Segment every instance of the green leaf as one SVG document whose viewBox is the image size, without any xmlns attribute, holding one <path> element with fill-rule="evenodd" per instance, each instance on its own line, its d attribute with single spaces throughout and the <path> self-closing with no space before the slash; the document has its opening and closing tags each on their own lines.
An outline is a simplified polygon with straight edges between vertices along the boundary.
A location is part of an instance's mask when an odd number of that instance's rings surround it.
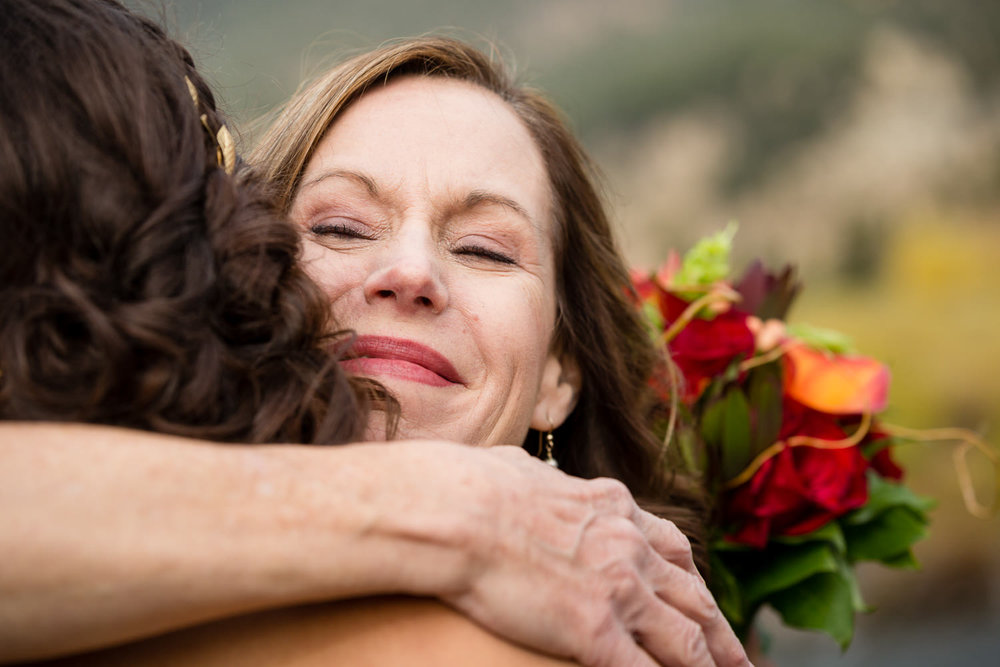
<svg viewBox="0 0 1000 667">
<path fill-rule="evenodd" d="M 868 612 L 872 610 L 864 601 L 856 575 L 852 564 L 848 562 L 846 558 L 842 557 L 838 559 L 838 571 L 849 586 L 851 594 L 852 607 L 855 612 Z"/>
<path fill-rule="evenodd" d="M 741 374 L 740 365 L 743 360 L 742 357 L 736 357 L 730 362 L 721 375 L 721 379 L 724 384 L 728 385 L 737 381 Z"/>
<path fill-rule="evenodd" d="M 895 507 L 907 507 L 926 521 L 926 512 L 935 506 L 935 500 L 916 495 L 906 486 L 886 480 L 870 469 L 867 474 L 867 478 L 869 493 L 869 500 L 864 506 L 844 516 L 842 520 L 846 525 L 861 525 L 871 521 L 889 509 Z"/>
<path fill-rule="evenodd" d="M 756 456 L 776 441 L 780 432 L 783 414 L 781 366 L 776 361 L 757 368 L 750 373 L 748 380 L 748 398 L 752 412 L 751 457 Z"/>
<path fill-rule="evenodd" d="M 721 429 L 721 471 L 724 479 L 729 480 L 741 473 L 751 461 L 752 455 L 750 444 L 750 412 L 747 400 L 742 391 L 739 387 L 734 386 L 727 392 L 724 401 Z"/>
<path fill-rule="evenodd" d="M 845 650 L 852 640 L 854 624 L 854 605 L 850 584 L 840 572 L 816 574 L 796 586 L 784 589 L 772 596 L 768 601 L 781 616 L 784 622 L 791 627 L 819 630 L 829 635 Z"/>
<path fill-rule="evenodd" d="M 711 591 L 724 615 L 731 625 L 737 628 L 744 626 L 748 620 L 744 611 L 744 603 L 739 580 L 736 576 L 727 566 L 724 560 L 714 553 L 710 552 L 711 584 Z"/>
<path fill-rule="evenodd" d="M 883 512 L 876 518 L 864 524 L 843 526 L 848 548 L 848 556 L 852 561 L 865 560 L 874 560 L 886 562 L 896 562 L 902 554 L 908 550 L 912 544 L 926 536 L 927 532 L 927 521 L 922 515 L 905 506 L 895 506 Z"/>
<path fill-rule="evenodd" d="M 661 334 L 665 330 L 665 325 L 663 317 L 658 307 L 648 301 L 644 301 L 641 305 L 641 311 L 645 319 L 647 327 L 654 341 L 658 341 Z"/>
<path fill-rule="evenodd" d="M 735 222 L 730 222 L 724 230 L 700 240 L 685 254 L 680 269 L 673 278 L 673 285 L 683 288 L 704 285 L 708 285 L 727 278 L 730 273 L 729 261 L 732 247 L 732 242 L 737 230 L 738 226 Z"/>
<path fill-rule="evenodd" d="M 836 331 L 801 323 L 787 325 L 787 331 L 790 336 L 800 340 L 807 345 L 815 349 L 828 351 L 837 354 L 845 354 L 854 352 L 854 344 L 848 336 Z"/>
<path fill-rule="evenodd" d="M 692 429 L 682 427 L 677 429 L 674 441 L 680 453 L 683 467 L 683 469 L 694 473 L 700 477 L 706 468 L 705 453 L 704 448 L 700 446 L 699 439 Z M 666 433 L 667 428 L 665 425 L 659 432 L 662 434 Z"/>
<path fill-rule="evenodd" d="M 907 549 L 906 551 L 894 557 L 882 559 L 882 563 L 889 567 L 900 569 L 916 570 L 920 568 L 919 564 L 914 555 L 912 549 Z"/>
<path fill-rule="evenodd" d="M 839 525 L 835 520 L 818 529 L 802 535 L 792 536 L 780 536 L 772 538 L 772 542 L 792 545 L 818 541 L 829 543 L 833 547 L 836 554 L 841 555 L 846 555 L 847 551 L 846 541 Z"/>
<path fill-rule="evenodd" d="M 724 539 L 715 539 L 710 545 L 710 551 L 715 552 L 736 552 L 759 553 L 759 549 L 747 545 L 742 543 L 734 542 Z"/>
<path fill-rule="evenodd" d="M 791 546 L 772 545 L 766 549 L 755 569 L 747 572 L 743 579 L 744 598 L 751 604 L 762 601 L 779 591 L 792 587 L 819 573 L 832 573 L 838 571 L 838 560 L 832 547 L 826 542 L 820 541 Z"/>
<path fill-rule="evenodd" d="M 706 444 L 711 447 L 716 447 L 721 445 L 723 427 L 725 410 L 725 401 L 717 399 L 707 403 L 701 415 L 701 435 Z"/>
</svg>

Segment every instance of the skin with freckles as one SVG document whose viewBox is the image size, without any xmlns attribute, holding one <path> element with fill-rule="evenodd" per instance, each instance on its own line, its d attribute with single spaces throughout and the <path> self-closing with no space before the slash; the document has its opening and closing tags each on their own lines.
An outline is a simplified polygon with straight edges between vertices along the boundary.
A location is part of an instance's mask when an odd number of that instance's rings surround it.
<svg viewBox="0 0 1000 667">
<path fill-rule="evenodd" d="M 359 337 L 343 365 L 351 372 L 379 380 L 401 402 L 400 436 L 447 439 L 489 445 L 521 442 L 529 427 L 548 430 L 559 425 L 572 408 L 576 389 L 567 374 L 570 364 L 550 353 L 556 314 L 551 197 L 544 163 L 536 144 L 513 111 L 496 95 L 470 83 L 430 77 L 402 77 L 361 97 L 330 127 L 305 171 L 290 214 L 304 232 L 304 259 L 307 270 L 323 287 L 338 322 L 348 322 Z"/>
</svg>

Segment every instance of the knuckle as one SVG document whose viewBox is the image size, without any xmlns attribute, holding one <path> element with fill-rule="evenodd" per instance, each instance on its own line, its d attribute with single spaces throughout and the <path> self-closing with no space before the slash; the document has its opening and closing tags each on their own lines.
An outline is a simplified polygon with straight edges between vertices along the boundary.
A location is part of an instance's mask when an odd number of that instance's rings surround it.
<svg viewBox="0 0 1000 667">
<path fill-rule="evenodd" d="M 603 569 L 601 573 L 606 580 L 610 596 L 615 600 L 625 600 L 634 598 L 643 588 L 643 580 L 633 563 L 627 560 L 617 559 L 607 564 Z"/>
<path fill-rule="evenodd" d="M 622 526 L 618 537 L 624 551 L 632 562 L 638 562 L 646 557 L 651 549 L 644 535 L 631 523 L 627 523 L 626 525 Z"/>
<path fill-rule="evenodd" d="M 624 483 L 618 480 L 610 478 L 596 478 L 587 482 L 594 501 L 614 513 L 627 516 L 631 513 L 635 506 L 632 494 Z"/>
<path fill-rule="evenodd" d="M 686 565 L 690 563 L 693 565 L 693 551 L 691 543 L 688 537 L 673 523 L 665 520 L 663 525 L 664 531 L 663 538 L 657 541 L 662 547 L 663 555 L 673 562 Z"/>
<path fill-rule="evenodd" d="M 669 539 L 687 544 L 688 542 L 687 538 L 677 525 L 674 522 L 667 519 L 661 519 L 662 523 L 661 524 L 665 532 L 667 538 Z"/>
<path fill-rule="evenodd" d="M 592 524 L 594 555 L 599 558 L 620 562 L 632 568 L 635 564 L 644 561 L 651 548 L 644 534 L 630 521 L 622 517 L 601 517 L 594 520 Z"/>
<path fill-rule="evenodd" d="M 581 651 L 581 660 L 584 665 L 609 665 L 614 664 L 615 652 L 615 636 L 619 629 L 618 621 L 610 607 L 606 605 L 598 607 L 593 607 L 580 615 L 578 627 L 583 630 L 582 635 L 587 639 Z"/>
<path fill-rule="evenodd" d="M 705 635 L 700 625 L 690 620 L 685 620 L 677 624 L 676 637 L 681 664 L 712 664 Z"/>
</svg>

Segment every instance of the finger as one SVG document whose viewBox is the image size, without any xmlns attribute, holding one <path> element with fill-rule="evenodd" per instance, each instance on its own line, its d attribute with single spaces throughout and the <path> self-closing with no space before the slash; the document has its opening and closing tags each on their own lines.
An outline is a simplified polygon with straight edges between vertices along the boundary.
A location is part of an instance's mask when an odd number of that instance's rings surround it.
<svg viewBox="0 0 1000 667">
<path fill-rule="evenodd" d="M 672 523 L 640 508 L 625 485 L 618 480 L 607 478 L 598 478 L 587 481 L 592 496 L 591 504 L 597 511 L 625 517 L 632 521 L 644 535 L 646 539 L 663 558 L 694 574 L 697 574 L 689 539 Z"/>
<path fill-rule="evenodd" d="M 674 607 L 664 602 L 649 588 L 647 592 L 648 598 L 633 622 L 633 634 L 637 642 L 660 664 L 670 667 L 718 667 L 709 646 L 709 641 L 705 634 L 701 625 Z"/>
<path fill-rule="evenodd" d="M 657 586 L 655 590 L 658 597 L 699 626 L 714 663 L 720 667 L 735 667 L 748 665 L 749 661 L 744 648 L 700 576 L 687 574 L 677 567 L 676 571 L 685 582 Z"/>
<path fill-rule="evenodd" d="M 656 516 L 637 507 L 630 518 L 642 532 L 653 549 L 665 560 L 681 568 L 692 575 L 700 576 L 694 561 L 690 541 L 676 525 L 669 521 Z"/>
<path fill-rule="evenodd" d="M 660 663 L 655 660 L 641 647 L 637 643 L 633 635 L 620 624 L 616 622 L 612 627 L 594 637 L 594 643 L 590 654 L 576 658 L 586 667 L 659 667 Z"/>
<path fill-rule="evenodd" d="M 661 559 L 651 550 L 649 557 L 651 561 L 645 565 L 653 593 L 671 609 L 677 611 L 699 627 L 714 662 L 721 667 L 743 666 L 749 664 L 744 648 L 720 609 L 700 574 L 689 572 L 674 564 Z"/>
<path fill-rule="evenodd" d="M 699 577 L 694 585 L 701 600 L 703 612 L 694 616 L 695 620 L 700 624 L 710 652 L 716 664 L 720 667 L 743 667 L 750 664 L 747 654 L 742 644 L 709 591 L 703 580 Z"/>
<path fill-rule="evenodd" d="M 695 564 L 689 539 L 672 522 L 658 517 L 638 507 L 624 488 L 614 484 L 614 480 L 593 480 L 593 482 L 605 482 L 603 502 L 606 508 L 615 508 L 619 511 L 626 506 L 632 510 L 626 514 L 643 535 L 650 550 L 642 565 L 643 578 L 652 585 L 652 592 L 671 609 L 697 625 L 712 655 L 719 665 L 745 665 L 749 663 L 742 645 L 716 603 Z"/>
<path fill-rule="evenodd" d="M 713 656 L 716 651 L 728 660 L 731 655 L 741 653 L 742 649 L 700 576 L 662 558 L 634 523 L 622 516 L 597 522 L 589 544 L 588 557 L 593 559 L 614 600 L 616 615 L 629 631 L 641 633 L 643 646 L 661 663 L 682 665 L 716 665 Z M 718 645 L 709 647 L 710 640 Z"/>
</svg>

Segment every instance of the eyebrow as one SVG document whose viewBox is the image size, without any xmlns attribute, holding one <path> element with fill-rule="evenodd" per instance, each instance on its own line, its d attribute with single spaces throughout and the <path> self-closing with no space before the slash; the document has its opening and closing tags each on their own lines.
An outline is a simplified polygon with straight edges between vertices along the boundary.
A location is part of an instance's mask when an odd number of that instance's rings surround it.
<svg viewBox="0 0 1000 667">
<path fill-rule="evenodd" d="M 525 208 L 512 198 L 496 193 L 483 190 L 473 190 L 459 203 L 457 208 L 464 210 L 471 210 L 484 205 L 495 205 L 508 209 L 523 219 L 535 228 L 539 228 L 539 224 L 528 213 Z M 329 178 L 343 178 L 354 181 L 364 186 L 371 197 L 377 199 L 381 198 L 381 192 L 379 186 L 373 178 L 361 172 L 345 169 L 334 169 L 320 174 L 302 184 L 301 188 L 306 189 L 312 187 Z"/>
<path fill-rule="evenodd" d="M 535 228 L 537 224 L 524 208 L 517 202 L 510 198 L 499 194 L 481 190 L 474 190 L 467 195 L 462 203 L 462 207 L 466 210 L 470 210 L 482 205 L 497 205 L 510 210 L 525 220 Z"/>
<path fill-rule="evenodd" d="M 344 178 L 355 181 L 363 185 L 373 198 L 378 198 L 380 194 L 379 188 L 376 182 L 370 177 L 362 173 L 350 170 L 337 169 L 322 173 L 302 184 L 301 188 L 304 189 L 312 187 L 329 178 Z"/>
</svg>

